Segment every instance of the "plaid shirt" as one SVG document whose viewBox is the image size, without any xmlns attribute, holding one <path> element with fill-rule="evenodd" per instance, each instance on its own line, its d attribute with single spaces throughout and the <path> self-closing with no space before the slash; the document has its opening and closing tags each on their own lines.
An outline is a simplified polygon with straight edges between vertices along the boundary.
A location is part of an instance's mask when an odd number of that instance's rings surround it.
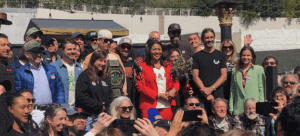
<svg viewBox="0 0 300 136">
<path fill-rule="evenodd" d="M 224 130 L 222 131 L 227 132 L 229 129 L 229 124 L 230 124 L 229 120 L 227 116 L 225 116 L 225 121 L 221 124 L 217 124 L 216 120 L 214 119 L 216 118 L 212 118 L 213 124 L 215 129 Z"/>
<path fill-rule="evenodd" d="M 234 121 L 234 129 L 248 130 L 253 132 L 258 136 L 265 136 L 266 119 L 267 118 L 262 115 L 260 115 L 257 117 L 255 125 L 251 124 L 249 119 L 248 118 L 245 113 L 243 113 L 238 115 L 234 118 L 233 123 Z"/>
</svg>

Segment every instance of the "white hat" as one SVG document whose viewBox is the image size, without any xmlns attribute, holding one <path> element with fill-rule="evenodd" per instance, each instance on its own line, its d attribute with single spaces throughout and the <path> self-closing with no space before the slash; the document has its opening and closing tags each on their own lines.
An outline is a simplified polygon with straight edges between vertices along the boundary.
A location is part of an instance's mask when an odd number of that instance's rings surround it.
<svg viewBox="0 0 300 136">
<path fill-rule="evenodd" d="M 111 31 L 110 31 L 106 29 L 103 29 L 99 31 L 98 34 L 98 38 L 104 38 L 102 37 L 111 38 L 112 40 L 113 37 Z"/>
</svg>

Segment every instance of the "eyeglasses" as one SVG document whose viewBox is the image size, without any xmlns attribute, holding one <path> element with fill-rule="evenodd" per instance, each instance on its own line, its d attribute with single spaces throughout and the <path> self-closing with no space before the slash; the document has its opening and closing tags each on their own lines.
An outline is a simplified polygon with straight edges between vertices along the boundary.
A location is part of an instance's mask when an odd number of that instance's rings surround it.
<svg viewBox="0 0 300 136">
<path fill-rule="evenodd" d="M 284 81 L 284 85 L 285 84 L 291 83 L 289 84 L 293 85 L 297 83 L 293 81 Z"/>
<path fill-rule="evenodd" d="M 133 108 L 133 106 L 129 106 L 127 107 L 118 107 L 123 109 L 121 110 L 124 112 L 126 112 L 128 108 L 130 112 Z"/>
<path fill-rule="evenodd" d="M 195 106 L 193 105 L 197 106 L 200 106 L 200 103 L 188 103 L 189 106 Z"/>
<path fill-rule="evenodd" d="M 174 30 L 176 31 L 172 31 L 170 32 L 174 35 L 178 34 L 179 36 L 181 33 L 181 31 L 179 30 Z"/>
<path fill-rule="evenodd" d="M 108 43 L 106 42 L 110 41 L 110 43 L 115 42 L 111 39 L 103 39 L 104 43 Z"/>
<path fill-rule="evenodd" d="M 97 39 L 90 39 L 91 42 L 97 41 Z"/>
<path fill-rule="evenodd" d="M 276 62 L 264 62 L 264 65 L 270 65 L 268 64 L 272 65 L 276 64 Z"/>
<path fill-rule="evenodd" d="M 27 98 L 27 100 L 30 104 L 30 102 L 35 103 L 36 99 L 32 98 L 34 99 L 31 99 Z"/>
<path fill-rule="evenodd" d="M 233 46 L 223 46 L 222 49 L 224 50 L 227 49 L 225 50 L 229 49 L 233 49 Z"/>
<path fill-rule="evenodd" d="M 122 50 L 123 49 L 128 48 L 126 49 L 131 50 L 132 46 L 121 45 Z"/>
</svg>

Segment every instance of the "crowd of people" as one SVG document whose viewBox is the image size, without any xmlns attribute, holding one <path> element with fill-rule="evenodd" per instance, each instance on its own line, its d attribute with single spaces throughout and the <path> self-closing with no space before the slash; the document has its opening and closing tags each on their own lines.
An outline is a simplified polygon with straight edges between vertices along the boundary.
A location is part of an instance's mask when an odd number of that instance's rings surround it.
<svg viewBox="0 0 300 136">
<path fill-rule="evenodd" d="M 293 74 L 286 74 L 278 80 L 278 87 L 272 91 L 268 100 L 266 94 L 266 67 L 278 67 L 278 62 L 274 56 L 267 56 L 261 65 L 257 65 L 255 52 L 251 45 L 252 40 L 251 35 L 245 35 L 244 44 L 238 56 L 235 44 L 229 39 L 223 41 L 219 50 L 215 48 L 215 31 L 210 28 L 205 28 L 200 35 L 191 33 L 187 42 L 181 39 L 181 26 L 175 23 L 168 26 L 168 34 L 170 38 L 170 43 L 164 46 L 160 41 L 160 34 L 156 31 L 151 31 L 142 57 L 138 57 L 133 50 L 133 44 L 131 39 L 127 37 L 122 38 L 118 43 L 114 41 L 112 32 L 105 29 L 98 31 L 91 31 L 84 35 L 79 32 L 73 33 L 71 37 L 63 40 L 59 46 L 58 40 L 53 35 L 45 35 L 37 27 L 30 28 L 26 33 L 26 40 L 19 53 L 12 59 L 12 47 L 6 34 L 0 34 L 0 119 L 0 135 L 7 136 L 121 136 L 133 136 L 137 135 L 152 136 L 241 136 L 300 136 L 300 104 L 298 66 Z M 256 112 L 258 102 L 271 102 L 276 103 L 269 115 L 263 115 Z M 196 115 L 197 119 L 193 121 L 183 121 L 184 114 L 190 111 L 201 111 L 202 114 Z M 115 124 L 124 120 L 128 122 L 134 121 L 125 128 Z"/>
</svg>

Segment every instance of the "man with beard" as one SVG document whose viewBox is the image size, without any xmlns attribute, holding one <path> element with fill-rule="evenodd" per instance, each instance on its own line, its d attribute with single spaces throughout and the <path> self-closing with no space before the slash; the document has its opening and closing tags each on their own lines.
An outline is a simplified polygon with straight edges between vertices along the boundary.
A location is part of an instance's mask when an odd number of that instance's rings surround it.
<svg viewBox="0 0 300 136">
<path fill-rule="evenodd" d="M 135 54 L 132 49 L 132 40 L 129 38 L 122 38 L 119 43 L 120 43 L 118 47 L 117 53 L 120 57 L 125 69 L 125 73 L 127 84 L 127 90 L 128 96 L 134 105 L 135 106 L 138 106 L 138 103 L 135 101 L 139 99 L 139 97 L 135 97 L 138 92 L 137 90 L 136 92 L 135 81 L 135 75 L 136 75 L 134 71 L 135 69 L 133 68 L 134 64 L 134 61 L 137 61 L 137 56 L 136 58 Z M 129 57 L 131 57 L 131 60 L 129 60 Z M 137 107 L 136 107 L 136 109 L 140 109 Z"/>
<path fill-rule="evenodd" d="M 47 35 L 49 36 L 43 36 L 42 41 L 42 45 L 45 49 L 42 53 L 42 57 L 44 62 L 47 64 L 49 64 L 59 59 L 60 57 L 57 53 L 58 49 L 58 45 L 56 45 L 55 41 L 57 40 L 51 35 Z"/>
<path fill-rule="evenodd" d="M 284 88 L 287 92 L 290 98 L 292 98 L 298 94 L 299 94 L 299 87 L 298 89 L 299 85 L 299 79 L 297 75 L 288 74 L 281 78 L 281 83 Z"/>
<path fill-rule="evenodd" d="M 260 115 L 256 113 L 256 106 L 257 100 L 256 100 L 253 98 L 248 98 L 244 103 L 244 113 L 242 113 L 236 116 L 233 122 L 234 122 L 234 129 L 240 129 L 246 131 L 251 131 L 257 135 L 258 136 L 263 136 L 265 135 L 266 119 L 263 115 Z"/>
<path fill-rule="evenodd" d="M 50 64 L 54 66 L 55 66 L 56 69 L 58 73 L 61 78 L 62 83 L 64 84 L 65 100 L 68 104 L 74 106 L 75 102 L 75 85 L 78 77 L 83 70 L 79 63 L 74 60 L 76 50 L 76 46 L 79 46 L 79 44 L 73 40 L 68 38 L 64 40 L 61 46 L 63 57 L 52 63 Z"/>
<path fill-rule="evenodd" d="M 190 44 L 193 46 L 194 50 L 195 53 L 202 50 L 203 49 L 205 48 L 200 45 L 201 43 L 201 42 L 200 38 L 198 34 L 191 34 L 188 39 Z"/>
<path fill-rule="evenodd" d="M 198 52 L 193 55 L 193 66 L 192 66 L 195 76 L 193 79 L 195 86 L 193 84 L 192 86 L 194 93 L 194 95 L 198 97 L 201 103 L 203 103 L 208 116 L 212 116 L 211 107 L 211 103 L 214 99 L 219 98 L 224 98 L 223 86 L 223 82 L 227 80 L 227 76 L 226 55 L 222 52 L 219 51 L 214 48 L 215 36 L 213 29 L 209 28 L 205 28 L 202 32 L 201 37 L 202 43 L 204 43 L 205 48 L 202 50 Z"/>
<path fill-rule="evenodd" d="M 87 132 L 85 131 L 86 127 L 86 120 L 88 116 L 88 114 L 82 112 L 78 112 L 78 109 L 76 110 L 71 106 L 67 104 L 62 104 L 62 105 L 67 111 L 67 115 L 65 127 L 66 127 L 66 132 L 68 136 L 84 136 Z"/>
<path fill-rule="evenodd" d="M 181 29 L 179 24 L 174 23 L 170 25 L 169 24 L 168 30 L 168 34 L 170 38 L 171 43 L 168 45 L 164 47 L 163 52 L 164 50 L 163 55 L 164 59 L 166 59 L 171 55 L 169 51 L 170 49 L 174 48 L 178 48 L 181 52 L 183 57 L 186 61 L 193 56 L 194 52 L 194 50 L 192 46 L 186 42 L 182 40 L 180 35 L 181 33 Z"/>
<path fill-rule="evenodd" d="M 233 118 L 228 115 L 227 116 L 228 102 L 226 99 L 221 98 L 217 98 L 212 104 L 212 111 L 214 115 L 208 118 L 211 120 L 212 124 L 208 124 L 211 126 L 215 128 L 215 129 L 222 130 L 225 132 L 227 132 L 229 130 L 233 129 Z"/>
<path fill-rule="evenodd" d="M 122 95 L 122 96 L 127 95 L 127 85 L 125 76 L 124 71 L 125 73 L 125 69 L 121 60 L 118 54 L 111 52 L 110 51 L 107 57 L 107 76 L 111 78 L 111 85 L 113 93 L 114 98 L 115 98 Z M 109 30 L 103 29 L 98 32 L 97 41 L 98 45 L 98 49 L 96 50 L 101 51 L 107 50 L 109 51 L 110 46 L 113 41 L 112 39 L 113 37 L 112 33 Z M 90 54 L 86 56 L 84 63 L 84 70 L 87 68 L 90 61 L 91 57 L 93 53 L 90 53 Z"/>
<path fill-rule="evenodd" d="M 8 37 L 4 34 L 0 33 L 0 81 L 8 80 L 10 83 L 10 89 L 5 91 L 14 91 L 15 81 L 14 73 L 10 65 L 8 64 L 7 59 L 9 55 L 10 48 L 11 46 L 8 40 Z"/>
<path fill-rule="evenodd" d="M 89 31 L 86 35 L 86 41 L 87 45 L 84 46 L 84 51 L 81 52 L 79 59 L 80 62 L 84 61 L 86 56 L 91 53 L 98 49 L 97 38 L 97 32 L 95 31 Z"/>
</svg>

